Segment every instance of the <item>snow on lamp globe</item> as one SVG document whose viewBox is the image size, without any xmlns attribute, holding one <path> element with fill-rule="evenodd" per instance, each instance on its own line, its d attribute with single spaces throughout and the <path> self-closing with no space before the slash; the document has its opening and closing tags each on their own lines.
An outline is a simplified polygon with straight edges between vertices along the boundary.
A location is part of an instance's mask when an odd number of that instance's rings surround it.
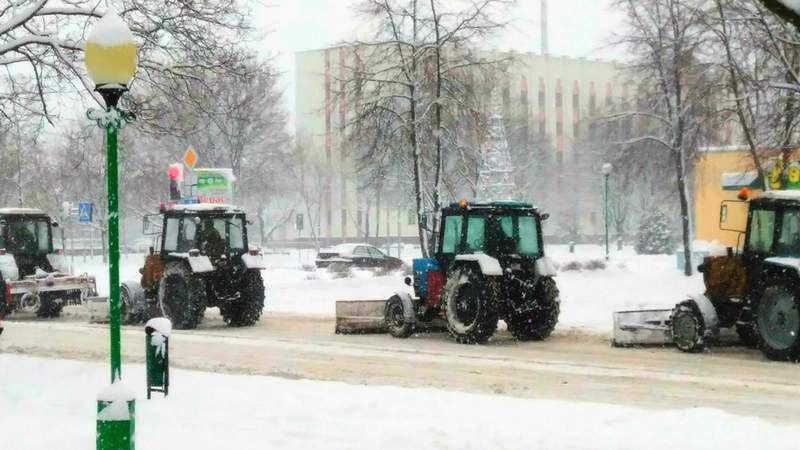
<svg viewBox="0 0 800 450">
<path fill-rule="evenodd" d="M 118 101 L 123 92 L 127 90 L 128 86 L 136 71 L 137 59 L 137 48 L 133 34 L 122 19 L 116 14 L 108 11 L 94 26 L 85 43 L 85 65 L 89 76 L 96 85 L 96 90 L 103 96 L 107 107 L 116 107 Z"/>
</svg>

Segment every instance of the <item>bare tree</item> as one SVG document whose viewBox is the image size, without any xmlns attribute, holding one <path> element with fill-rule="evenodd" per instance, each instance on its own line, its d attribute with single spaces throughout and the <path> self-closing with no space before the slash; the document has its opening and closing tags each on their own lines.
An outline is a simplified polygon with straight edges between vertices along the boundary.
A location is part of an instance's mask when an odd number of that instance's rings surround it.
<svg viewBox="0 0 800 450">
<path fill-rule="evenodd" d="M 505 0 L 481 0 L 476 2 L 448 4 L 438 0 L 407 0 L 391 2 L 387 0 L 363 0 L 358 9 L 367 20 L 376 25 L 372 39 L 352 42 L 351 47 L 357 52 L 360 63 L 351 68 L 351 75 L 346 81 L 344 94 L 357 108 L 355 116 L 348 124 L 351 140 L 372 139 L 375 126 L 388 125 L 389 129 L 382 132 L 383 142 L 394 139 L 395 145 L 369 146 L 380 151 L 390 148 L 402 148 L 409 163 L 419 226 L 418 232 L 424 256 L 430 252 L 430 237 L 423 226 L 422 215 L 429 209 L 436 213 L 440 209 L 443 166 L 447 150 L 447 114 L 462 108 L 463 83 L 457 81 L 468 67 L 489 63 L 476 60 L 468 49 L 469 45 L 501 28 L 505 24 L 500 18 L 504 7 L 512 3 Z"/>
<path fill-rule="evenodd" d="M 676 193 L 679 201 L 683 246 L 686 257 L 684 272 L 687 276 L 692 275 L 691 250 L 690 210 L 687 181 L 693 149 L 699 135 L 708 88 L 710 72 L 708 63 L 704 62 L 703 48 L 708 38 L 702 19 L 702 12 L 692 0 L 619 0 L 616 5 L 626 14 L 627 21 L 625 30 L 618 43 L 627 45 L 631 51 L 633 59 L 629 67 L 633 76 L 642 81 L 639 95 L 645 95 L 648 101 L 646 110 L 626 112 L 621 117 L 632 116 L 651 122 L 651 133 L 628 140 L 629 145 L 644 141 L 654 142 L 668 152 L 671 158 L 675 177 Z"/>
</svg>

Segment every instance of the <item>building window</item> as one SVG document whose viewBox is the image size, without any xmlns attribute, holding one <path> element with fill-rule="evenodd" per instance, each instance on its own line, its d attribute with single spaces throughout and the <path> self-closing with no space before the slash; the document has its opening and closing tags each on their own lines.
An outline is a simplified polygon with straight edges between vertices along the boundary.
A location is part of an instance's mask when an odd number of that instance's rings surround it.
<svg viewBox="0 0 800 450">
<path fill-rule="evenodd" d="M 416 215 L 416 211 L 412 210 L 408 210 L 407 220 L 407 224 L 410 225 L 415 225 L 417 220 Z"/>
</svg>

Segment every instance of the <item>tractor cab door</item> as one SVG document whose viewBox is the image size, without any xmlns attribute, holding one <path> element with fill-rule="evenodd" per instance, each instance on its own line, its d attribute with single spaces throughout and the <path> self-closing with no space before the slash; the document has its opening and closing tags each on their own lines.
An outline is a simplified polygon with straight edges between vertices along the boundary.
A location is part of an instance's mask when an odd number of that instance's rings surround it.
<svg viewBox="0 0 800 450">
<path fill-rule="evenodd" d="M 444 213 L 442 219 L 440 237 L 436 254 L 436 258 L 442 268 L 446 273 L 452 265 L 457 255 L 463 252 L 462 247 L 466 222 L 465 222 L 463 213 L 459 212 L 458 214 L 450 214 Z"/>
<path fill-rule="evenodd" d="M 743 257 L 744 264 L 747 269 L 747 284 L 750 289 L 757 288 L 762 282 L 765 258 L 776 256 L 775 250 L 779 232 L 780 212 L 774 205 L 766 204 L 765 205 L 751 206 L 748 216 L 748 220 Z"/>
</svg>

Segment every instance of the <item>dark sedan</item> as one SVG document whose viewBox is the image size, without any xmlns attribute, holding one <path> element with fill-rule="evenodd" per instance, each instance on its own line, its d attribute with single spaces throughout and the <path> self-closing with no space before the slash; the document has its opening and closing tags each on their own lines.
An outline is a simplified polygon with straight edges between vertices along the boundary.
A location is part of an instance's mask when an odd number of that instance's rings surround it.
<svg viewBox="0 0 800 450">
<path fill-rule="evenodd" d="M 403 268 L 404 264 L 402 260 L 386 255 L 374 246 L 367 244 L 343 244 L 327 249 L 322 249 L 319 253 L 316 260 L 316 266 L 320 268 L 325 268 L 336 263 L 359 268 L 371 268 L 389 270 L 398 270 Z"/>
</svg>

